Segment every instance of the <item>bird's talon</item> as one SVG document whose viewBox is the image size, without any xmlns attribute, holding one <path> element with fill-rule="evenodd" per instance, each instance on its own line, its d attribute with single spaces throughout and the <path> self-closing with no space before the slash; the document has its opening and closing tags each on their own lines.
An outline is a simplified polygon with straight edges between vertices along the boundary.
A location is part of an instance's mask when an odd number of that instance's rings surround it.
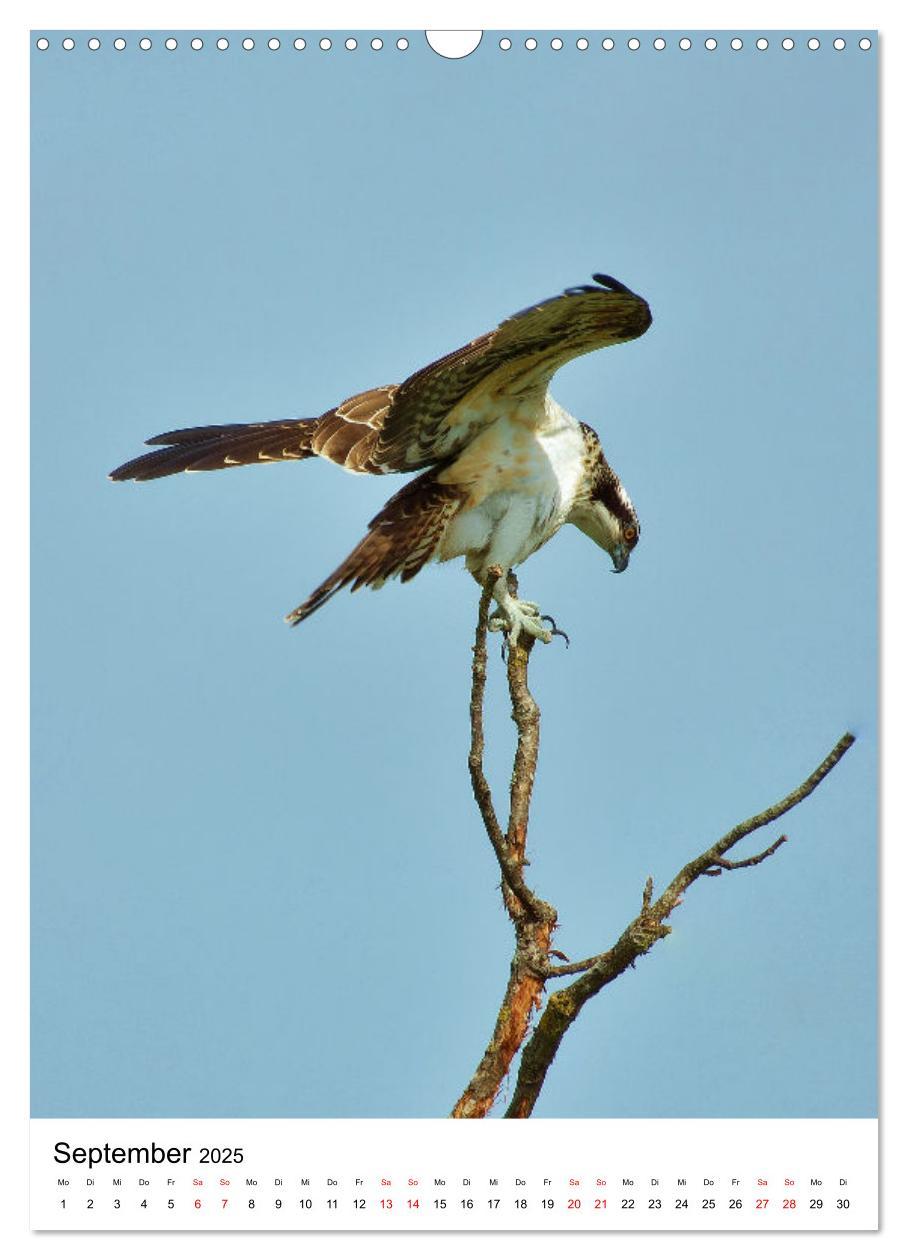
<svg viewBox="0 0 908 1260">
<path fill-rule="evenodd" d="M 565 638 L 566 647 L 570 647 L 570 638 L 568 634 L 558 627 L 554 619 L 548 615 L 544 615 L 540 617 L 541 621 L 550 623 L 552 635 Z"/>
<path fill-rule="evenodd" d="M 509 592 L 495 593 L 499 601 L 498 606 L 489 616 L 487 622 L 488 629 L 494 632 L 503 631 L 506 644 L 515 649 L 522 633 L 533 639 L 549 644 L 555 636 L 562 637 L 569 646 L 569 636 L 559 628 L 551 616 L 540 614 L 538 605 L 529 601 L 518 600 Z M 505 644 L 501 650 L 504 657 Z"/>
</svg>

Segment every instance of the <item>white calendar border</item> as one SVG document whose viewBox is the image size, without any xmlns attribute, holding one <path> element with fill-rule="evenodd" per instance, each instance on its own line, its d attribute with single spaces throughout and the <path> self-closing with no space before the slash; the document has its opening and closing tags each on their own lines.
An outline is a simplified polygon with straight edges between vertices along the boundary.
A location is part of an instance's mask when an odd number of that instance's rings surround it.
<svg viewBox="0 0 908 1260">
<path fill-rule="evenodd" d="M 204 1119 L 41 1119 L 31 1121 L 32 1227 L 38 1230 L 316 1230 L 520 1232 L 686 1232 L 873 1231 L 877 1221 L 877 1121 L 865 1119 L 634 1119 L 536 1120 L 526 1127 L 502 1120 L 487 1120 L 480 1129 L 448 1120 Z"/>
<path fill-rule="evenodd" d="M 897 594 L 897 545 L 908 538 L 908 504 L 896 481 L 907 465 L 905 430 L 895 419 L 908 413 L 903 370 L 905 319 L 898 311 L 899 280 L 906 272 L 904 235 L 893 226 L 908 219 L 904 164 L 898 165 L 896 119 L 908 116 L 908 67 L 904 54 L 908 25 L 897 5 L 879 2 L 868 17 L 883 30 L 883 93 L 889 129 L 884 128 L 886 259 L 884 362 L 888 370 L 884 391 L 886 473 L 884 494 L 887 547 L 884 660 L 887 701 L 884 707 L 884 833 L 889 839 L 885 861 L 889 964 L 884 973 L 886 1062 L 905 1061 L 904 1012 L 897 1002 L 896 928 L 901 917 L 896 898 L 905 881 L 905 850 L 898 838 L 908 832 L 904 794 L 898 791 L 908 748 L 895 716 L 906 694 L 904 661 L 894 645 L 908 641 L 904 603 Z M 7 549 L 4 594 L 14 596 L 0 621 L 4 649 L 7 751 L 4 758 L 5 959 L 19 960 L 26 950 L 25 895 L 28 868 L 22 839 L 25 816 L 27 700 L 23 667 L 28 648 L 21 616 L 27 584 L 26 561 L 18 542 L 24 536 L 26 444 L 17 421 L 27 409 L 27 331 L 23 318 L 27 289 L 27 209 L 22 198 L 6 196 L 2 204 L 5 294 L 3 341 L 17 370 L 7 382 L 8 445 L 0 474 L 6 480 L 0 498 Z M 219 4 L 162 0 L 154 5 L 130 4 L 129 21 L 182 29 L 220 24 L 281 29 L 296 26 L 358 29 L 369 26 L 549 29 L 553 10 L 540 4 L 387 4 L 300 5 L 278 0 L 262 0 L 255 6 L 224 0 Z M 15 1239 L 16 1253 L 63 1244 L 71 1256 L 134 1255 L 160 1250 L 156 1235 L 29 1235 L 24 1232 L 25 1174 L 27 1051 L 21 1032 L 27 1007 L 27 979 L 20 969 L 9 986 L 5 1006 L 7 1032 L 0 1155 L 0 1181 L 5 1203 L 0 1228 L 4 1241 Z M 740 27 L 846 29 L 865 24 L 868 12 L 857 3 L 811 2 L 721 3 L 633 3 L 617 0 L 608 7 L 608 23 L 618 29 L 676 27 L 680 21 L 694 29 Z M 19 188 L 27 168 L 27 135 L 21 121 L 28 95 L 23 42 L 27 25 L 108 27 L 123 24 L 123 4 L 105 0 L 82 4 L 55 0 L 47 3 L 12 3 L 3 13 L 0 46 L 6 172 Z M 861 1245 L 887 1253 L 904 1240 L 906 1187 L 896 1182 L 892 1134 L 901 1131 L 906 1119 L 904 1074 L 894 1070 L 885 1075 L 883 1233 L 863 1236 Z M 168 1253 L 223 1254 L 249 1246 L 242 1235 L 169 1236 Z M 773 1249 L 828 1255 L 846 1247 L 855 1254 L 851 1236 L 823 1234 L 773 1237 Z M 599 28 L 605 18 L 600 5 L 563 2 L 555 11 L 563 29 Z M 425 1236 L 368 1236 L 369 1254 L 398 1256 L 410 1245 L 426 1250 Z M 726 1235 L 671 1235 L 682 1259 L 711 1246 L 728 1247 Z M 349 1250 L 350 1235 L 319 1235 L 319 1255 Z M 549 1254 L 550 1238 L 520 1236 L 520 1255 Z M 570 1238 L 572 1252 L 601 1251 L 601 1239 L 585 1235 Z M 463 1246 L 454 1234 L 432 1236 L 432 1255 Z M 766 1245 L 758 1235 L 735 1235 L 735 1253 Z M 620 1249 L 652 1246 L 653 1235 L 621 1236 Z M 267 1246 L 300 1247 L 297 1235 L 271 1235 Z"/>
</svg>

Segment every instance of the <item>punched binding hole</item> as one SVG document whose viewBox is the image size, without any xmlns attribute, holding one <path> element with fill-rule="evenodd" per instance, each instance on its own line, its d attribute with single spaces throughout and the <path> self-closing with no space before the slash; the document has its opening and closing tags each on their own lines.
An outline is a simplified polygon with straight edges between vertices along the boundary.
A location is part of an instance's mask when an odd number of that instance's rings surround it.
<svg viewBox="0 0 908 1260">
<path fill-rule="evenodd" d="M 426 30 L 424 33 L 427 44 L 435 53 L 444 58 L 460 60 L 470 55 L 478 48 L 483 36 L 483 30 Z"/>
</svg>

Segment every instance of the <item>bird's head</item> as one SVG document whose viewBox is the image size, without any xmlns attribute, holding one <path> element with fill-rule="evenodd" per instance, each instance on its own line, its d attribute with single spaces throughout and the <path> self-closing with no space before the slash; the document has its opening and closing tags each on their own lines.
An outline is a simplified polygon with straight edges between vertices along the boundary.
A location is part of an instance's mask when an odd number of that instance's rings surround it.
<svg viewBox="0 0 908 1260">
<path fill-rule="evenodd" d="M 567 519 L 611 555 L 615 572 L 623 572 L 628 566 L 630 555 L 639 540 L 640 524 L 632 502 L 617 476 L 604 458 L 598 437 L 589 427 L 583 425 L 588 447 L 587 474 L 583 491 Z"/>
</svg>

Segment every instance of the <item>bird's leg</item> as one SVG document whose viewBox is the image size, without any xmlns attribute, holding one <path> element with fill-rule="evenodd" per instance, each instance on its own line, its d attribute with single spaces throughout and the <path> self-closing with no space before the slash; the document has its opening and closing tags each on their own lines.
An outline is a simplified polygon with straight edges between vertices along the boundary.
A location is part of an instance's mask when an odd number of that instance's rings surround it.
<svg viewBox="0 0 908 1260">
<path fill-rule="evenodd" d="M 489 618 L 489 629 L 493 631 L 503 631 L 512 647 L 516 644 L 521 631 L 545 643 L 551 642 L 554 633 L 545 624 L 539 613 L 539 608 L 536 604 L 518 599 L 512 591 L 516 589 L 516 579 L 512 586 L 509 580 L 514 577 L 511 573 L 498 579 L 493 586 L 493 595 L 499 607 Z"/>
</svg>

